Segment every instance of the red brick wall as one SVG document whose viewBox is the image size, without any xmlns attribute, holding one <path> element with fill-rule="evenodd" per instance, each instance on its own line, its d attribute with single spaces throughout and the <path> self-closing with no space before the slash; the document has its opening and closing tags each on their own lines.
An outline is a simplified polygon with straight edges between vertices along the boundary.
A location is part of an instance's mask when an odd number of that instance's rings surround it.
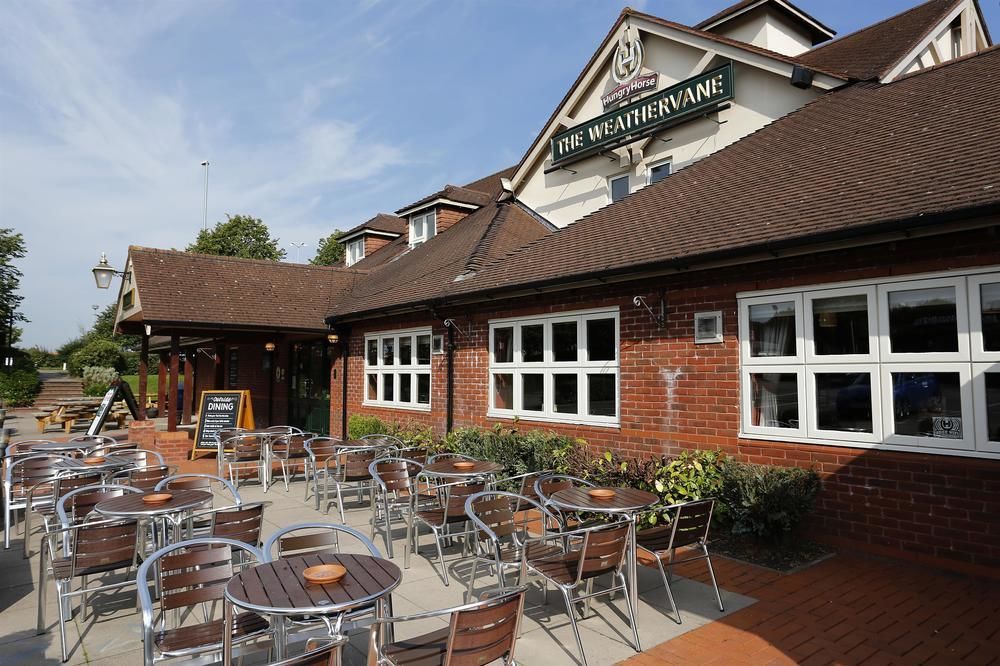
<svg viewBox="0 0 1000 666">
<path fill-rule="evenodd" d="M 442 205 L 437 207 L 436 212 L 436 233 L 439 234 L 468 215 L 470 211 L 467 209 L 463 209 Z"/>
<path fill-rule="evenodd" d="M 1000 561 L 1000 461 L 817 445 L 739 439 L 739 366 L 736 292 L 1000 264 L 1000 244 L 990 232 L 978 231 L 779 260 L 594 289 L 568 291 L 475 308 L 439 308 L 439 316 L 454 318 L 466 335 L 455 334 L 455 426 L 487 425 L 496 420 L 486 418 L 488 381 L 488 323 L 489 319 L 617 305 L 620 309 L 621 427 L 571 426 L 521 421 L 521 428 L 542 427 L 584 438 L 597 449 L 612 448 L 633 455 L 673 454 L 685 448 L 719 448 L 742 459 L 762 463 L 816 467 L 825 483 L 817 509 L 814 532 L 826 540 L 979 572 L 997 571 Z M 365 322 L 354 327 L 350 343 L 348 412 L 373 414 L 395 421 L 425 423 L 442 435 L 446 421 L 446 355 L 433 356 L 431 413 L 363 408 L 363 332 L 431 325 L 430 319 L 415 317 Z M 693 313 L 714 310 L 723 311 L 724 343 L 693 345 Z M 632 297 L 640 294 L 656 310 L 662 292 L 666 298 L 667 325 L 659 330 L 645 311 L 632 305 Z M 335 380 L 332 400 L 334 433 L 340 430 L 340 380 Z M 439 322 L 433 322 L 435 334 L 446 332 Z"/>
<path fill-rule="evenodd" d="M 364 247 L 365 253 L 365 257 L 367 257 L 391 242 L 391 239 L 385 237 L 370 235 L 365 235 Z"/>
<path fill-rule="evenodd" d="M 227 344 L 225 361 L 224 376 L 228 382 L 229 372 L 229 350 L 234 347 L 238 348 L 237 383 L 226 388 L 233 389 L 249 389 L 251 393 L 251 401 L 257 428 L 275 424 L 283 424 L 287 417 L 288 379 L 290 352 L 289 344 L 284 342 L 279 337 L 275 337 L 276 349 L 274 353 L 270 373 L 274 373 L 273 386 L 269 386 L 269 371 L 264 369 L 263 364 L 265 352 L 263 340 Z M 273 405 L 273 418 L 268 419 L 268 399 L 270 389 Z M 280 380 L 276 369 L 281 368 Z"/>
</svg>

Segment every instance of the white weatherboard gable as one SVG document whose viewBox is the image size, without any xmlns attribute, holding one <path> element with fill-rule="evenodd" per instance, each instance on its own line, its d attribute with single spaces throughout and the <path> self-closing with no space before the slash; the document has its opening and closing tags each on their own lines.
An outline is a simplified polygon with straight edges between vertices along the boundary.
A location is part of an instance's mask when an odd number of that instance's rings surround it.
<svg viewBox="0 0 1000 666">
<path fill-rule="evenodd" d="M 989 42 L 978 12 L 972 0 L 965 0 L 958 5 L 943 19 L 904 57 L 880 80 L 884 83 L 888 83 L 904 75 L 916 72 L 989 47 Z M 952 28 L 959 27 L 958 33 Z"/>
</svg>

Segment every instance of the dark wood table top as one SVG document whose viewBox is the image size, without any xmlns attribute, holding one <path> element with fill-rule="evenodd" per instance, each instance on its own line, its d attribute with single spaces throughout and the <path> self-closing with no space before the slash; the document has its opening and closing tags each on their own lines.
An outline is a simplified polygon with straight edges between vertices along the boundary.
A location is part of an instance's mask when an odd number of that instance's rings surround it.
<svg viewBox="0 0 1000 666">
<path fill-rule="evenodd" d="M 402 574 L 398 566 L 388 560 L 367 555 L 319 553 L 283 558 L 246 569 L 232 578 L 226 586 L 225 595 L 230 602 L 242 608 L 266 614 L 292 615 L 307 614 L 334 614 L 367 605 L 389 593 L 401 583 Z M 306 582 L 302 574 L 306 568 L 322 564 L 339 564 L 347 569 L 346 575 L 335 583 L 319 585 Z"/>
<path fill-rule="evenodd" d="M 435 476 L 456 477 L 464 477 L 494 474 L 505 469 L 502 464 L 489 461 L 471 461 L 475 465 L 469 469 L 458 469 L 453 465 L 457 462 L 463 462 L 459 459 L 447 459 L 437 461 L 424 467 L 422 473 Z"/>
<path fill-rule="evenodd" d="M 84 458 L 67 458 L 59 461 L 54 464 L 54 468 L 76 471 L 90 470 L 101 471 L 105 471 L 115 469 L 123 469 L 137 465 L 134 460 L 119 457 L 112 455 L 106 455 L 103 462 L 94 464 L 86 463 Z"/>
<path fill-rule="evenodd" d="M 171 513 L 198 507 L 213 499 L 210 491 L 185 489 L 168 491 L 173 497 L 165 502 L 154 504 L 147 504 L 141 499 L 154 492 L 132 493 L 104 500 L 98 503 L 94 510 L 103 515 L 119 517 L 127 517 L 150 516 Z"/>
<path fill-rule="evenodd" d="M 660 500 L 658 496 L 650 492 L 629 488 L 609 488 L 615 491 L 614 497 L 607 499 L 598 499 L 590 496 L 588 492 L 595 488 L 585 487 L 557 491 L 549 497 L 549 501 L 561 508 L 570 510 L 600 513 L 625 513 L 637 511 L 657 504 Z"/>
<path fill-rule="evenodd" d="M 31 446 L 31 450 L 42 453 L 59 452 L 68 452 L 89 449 L 97 443 L 91 442 L 47 442 L 49 443 L 35 444 Z"/>
</svg>

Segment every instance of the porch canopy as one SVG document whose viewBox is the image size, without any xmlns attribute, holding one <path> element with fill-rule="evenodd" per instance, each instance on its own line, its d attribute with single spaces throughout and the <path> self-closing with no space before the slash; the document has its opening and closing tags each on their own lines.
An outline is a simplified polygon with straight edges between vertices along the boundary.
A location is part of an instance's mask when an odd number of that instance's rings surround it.
<svg viewBox="0 0 1000 666">
<path fill-rule="evenodd" d="M 150 350 L 160 351 L 158 405 L 161 411 L 167 404 L 168 430 L 176 430 L 179 423 L 190 423 L 197 390 L 249 387 L 235 385 L 237 374 L 226 375 L 225 353 L 226 345 L 243 344 L 270 355 L 261 369 L 268 387 L 268 403 L 276 377 L 279 382 L 287 378 L 284 372 L 271 365 L 273 352 L 289 341 L 325 338 L 328 330 L 323 318 L 352 286 L 362 272 L 350 269 L 206 255 L 177 251 L 130 246 L 117 304 L 116 332 L 141 336 L 138 398 L 142 418 L 146 410 Z M 179 376 L 183 351 L 186 388 L 181 401 L 179 394 Z"/>
</svg>

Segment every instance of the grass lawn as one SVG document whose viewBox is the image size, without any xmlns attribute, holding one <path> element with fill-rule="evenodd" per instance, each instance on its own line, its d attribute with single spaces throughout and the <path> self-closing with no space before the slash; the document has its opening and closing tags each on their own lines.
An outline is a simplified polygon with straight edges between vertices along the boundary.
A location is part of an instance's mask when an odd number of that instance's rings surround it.
<svg viewBox="0 0 1000 666">
<path fill-rule="evenodd" d="M 154 374 L 149 374 L 147 377 L 147 394 L 155 400 L 158 388 L 158 375 Z M 121 378 L 125 380 L 130 386 L 134 395 L 138 398 L 139 391 L 138 388 L 138 375 L 122 375 Z"/>
</svg>

